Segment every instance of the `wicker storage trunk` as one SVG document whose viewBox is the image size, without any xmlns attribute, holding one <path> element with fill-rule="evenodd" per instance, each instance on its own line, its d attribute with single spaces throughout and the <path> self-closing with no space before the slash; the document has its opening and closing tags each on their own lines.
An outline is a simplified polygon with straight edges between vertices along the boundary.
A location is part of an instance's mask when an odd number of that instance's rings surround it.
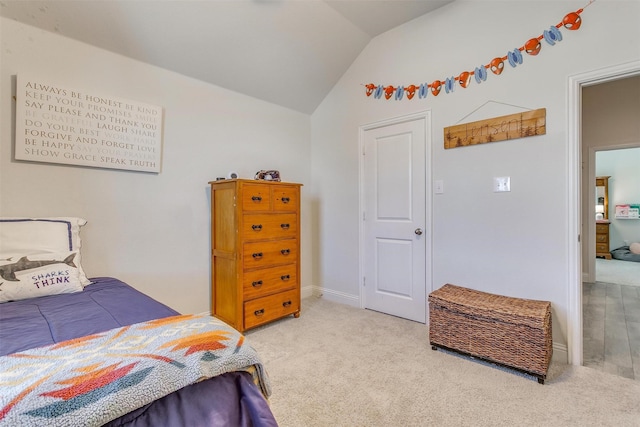
<svg viewBox="0 0 640 427">
<path fill-rule="evenodd" d="M 540 384 L 544 383 L 552 353 L 552 339 L 551 306 L 550 302 L 515 298 L 487 293 L 453 285 L 447 284 L 429 295 L 430 342 L 434 351 L 439 347 L 456 351 L 515 369 L 536 376 Z"/>
</svg>

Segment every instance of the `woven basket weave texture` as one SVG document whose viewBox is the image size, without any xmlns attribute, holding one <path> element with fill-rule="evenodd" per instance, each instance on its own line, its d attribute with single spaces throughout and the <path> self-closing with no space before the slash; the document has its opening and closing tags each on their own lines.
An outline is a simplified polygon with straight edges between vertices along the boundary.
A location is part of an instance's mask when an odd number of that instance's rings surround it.
<svg viewBox="0 0 640 427">
<path fill-rule="evenodd" d="M 430 322 L 430 340 L 431 344 L 445 347 L 528 372 L 545 378 L 552 355 L 552 340 L 551 307 L 550 302 L 517 298 L 488 293 L 449 284 L 429 294 Z"/>
</svg>

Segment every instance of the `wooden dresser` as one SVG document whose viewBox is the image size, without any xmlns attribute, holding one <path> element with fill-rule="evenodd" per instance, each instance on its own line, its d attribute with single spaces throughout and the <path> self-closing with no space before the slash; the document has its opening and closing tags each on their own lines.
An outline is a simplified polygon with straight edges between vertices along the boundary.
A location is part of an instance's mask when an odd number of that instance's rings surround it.
<svg viewBox="0 0 640 427">
<path fill-rule="evenodd" d="M 300 184 L 254 180 L 235 179 L 210 182 L 211 188 L 212 296 L 212 314 L 228 323 L 240 331 L 249 329 L 292 314 L 298 318 L 300 314 Z"/>
<path fill-rule="evenodd" d="M 608 218 L 609 207 L 608 194 L 608 183 L 610 176 L 596 176 L 596 208 L 600 207 L 601 219 L 598 219 L 598 213 L 596 213 L 596 257 L 603 257 L 607 259 L 612 259 L 610 252 L 610 222 Z"/>
<path fill-rule="evenodd" d="M 607 259 L 613 259 L 610 252 L 609 233 L 609 228 L 610 224 L 609 220 L 596 220 L 596 257 L 603 257 Z"/>
</svg>

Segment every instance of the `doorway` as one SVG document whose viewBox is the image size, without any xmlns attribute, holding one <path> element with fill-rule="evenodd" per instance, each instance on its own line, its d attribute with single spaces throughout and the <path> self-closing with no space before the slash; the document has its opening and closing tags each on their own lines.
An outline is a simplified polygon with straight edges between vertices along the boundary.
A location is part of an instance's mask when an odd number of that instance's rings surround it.
<svg viewBox="0 0 640 427">
<path fill-rule="evenodd" d="M 595 172 L 588 167 L 584 168 L 585 160 L 581 154 L 583 145 L 582 110 L 582 88 L 634 76 L 640 75 L 640 60 L 569 77 L 568 92 L 568 152 L 569 156 L 568 177 L 568 192 L 569 196 L 568 207 L 568 255 L 569 269 L 568 273 L 569 291 L 569 302 L 567 347 L 569 363 L 576 365 L 583 365 L 583 319 L 582 306 L 583 302 L 582 293 L 582 251 L 590 251 L 591 237 L 595 235 L 583 230 L 582 200 L 583 176 L 588 176 L 589 182 L 595 182 Z"/>
<path fill-rule="evenodd" d="M 431 288 L 431 223 L 429 163 L 430 146 L 429 142 L 430 114 L 419 113 L 360 127 L 361 154 L 361 183 L 360 187 L 362 220 L 360 233 L 361 259 L 361 305 L 366 308 L 426 324 L 427 290 Z"/>
<path fill-rule="evenodd" d="M 604 211 L 598 221 L 588 227 L 597 229 L 595 244 L 597 257 L 582 258 L 588 267 L 585 272 L 585 279 L 582 285 L 583 303 L 583 366 L 640 382 L 640 360 L 636 355 L 640 345 L 640 332 L 638 328 L 640 316 L 640 263 L 616 258 L 623 248 L 629 249 L 629 242 L 640 241 L 640 231 L 635 220 L 623 220 L 615 218 L 616 205 L 628 200 L 637 200 L 640 194 L 640 136 L 637 143 L 612 146 L 589 147 L 589 170 L 595 170 L 597 189 L 595 195 L 591 187 L 592 201 Z M 624 105 L 624 96 L 615 96 L 616 91 L 624 90 L 640 101 L 640 76 L 591 87 L 585 89 L 586 98 L 602 100 L 601 94 L 613 94 L 616 101 Z M 590 225 L 597 214 L 592 208 L 591 216 L 587 215 Z M 600 194 L 608 208 L 598 205 Z M 612 129 L 610 135 L 614 141 L 616 129 Z M 589 105 L 585 117 L 590 117 Z M 616 109 L 610 105 L 603 108 Z M 634 111 L 638 111 L 639 106 L 635 105 Z M 589 93 L 593 88 L 597 93 Z"/>
<path fill-rule="evenodd" d="M 616 249 L 640 240 L 636 221 L 615 220 L 615 204 L 640 199 L 637 195 L 640 193 L 640 175 L 638 168 L 640 157 L 640 136 L 636 142 L 604 146 L 589 147 L 589 173 L 594 172 L 595 176 L 608 176 L 600 183 L 607 185 L 606 195 L 610 201 L 607 214 L 603 216 L 606 224 L 606 237 L 602 240 L 606 242 L 606 254 Z M 628 276 L 631 272 L 635 273 L 636 268 L 628 268 L 624 264 L 616 261 L 608 263 L 603 261 L 611 259 L 611 255 L 604 257 L 602 252 L 596 252 L 595 257 L 591 250 L 583 254 L 583 261 L 586 265 L 583 276 L 585 282 L 593 283 L 597 281 L 618 284 L 640 284 L 640 275 Z M 628 80 L 628 88 L 634 87 L 637 94 L 640 90 L 640 75 L 630 79 L 624 79 L 616 81 L 624 84 Z M 589 231 L 595 230 L 597 221 L 589 217 Z M 588 194 L 589 188 L 583 188 L 583 195 Z M 596 236 L 596 244 L 600 240 Z"/>
</svg>

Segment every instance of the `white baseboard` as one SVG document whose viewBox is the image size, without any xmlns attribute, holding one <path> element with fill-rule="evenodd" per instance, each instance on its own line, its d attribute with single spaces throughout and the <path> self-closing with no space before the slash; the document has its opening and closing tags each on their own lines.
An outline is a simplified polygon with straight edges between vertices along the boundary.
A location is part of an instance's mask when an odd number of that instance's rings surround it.
<svg viewBox="0 0 640 427">
<path fill-rule="evenodd" d="M 329 301 L 340 303 L 355 307 L 360 308 L 360 300 L 359 296 L 345 293 L 328 289 L 318 286 L 310 286 L 312 292 L 308 296 L 312 295 L 325 298 Z"/>
<path fill-rule="evenodd" d="M 316 295 L 315 287 L 310 285 L 308 286 L 302 286 L 301 289 L 301 298 L 303 299 L 311 296 Z"/>
<path fill-rule="evenodd" d="M 564 364 L 568 364 L 568 349 L 567 345 L 559 343 L 553 342 L 553 351 L 552 360 Z"/>
</svg>

